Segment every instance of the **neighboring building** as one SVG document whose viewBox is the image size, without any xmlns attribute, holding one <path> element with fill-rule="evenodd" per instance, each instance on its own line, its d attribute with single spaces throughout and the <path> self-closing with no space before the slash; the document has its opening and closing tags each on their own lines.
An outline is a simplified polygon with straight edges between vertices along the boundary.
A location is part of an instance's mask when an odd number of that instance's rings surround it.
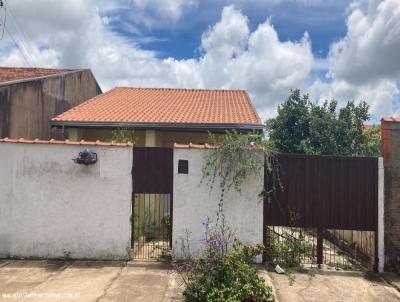
<svg viewBox="0 0 400 302">
<path fill-rule="evenodd" d="M 206 143 L 209 132 L 218 133 L 223 133 L 227 130 L 236 130 L 242 132 L 261 131 L 263 127 L 259 117 L 246 92 L 242 90 L 173 89 L 164 88 L 115 88 L 89 100 L 52 119 L 50 123 L 53 127 L 68 129 L 69 139 L 76 140 L 112 140 L 112 131 L 121 127 L 126 127 L 134 130 L 138 139 L 137 146 L 166 146 L 175 143 Z"/>
<path fill-rule="evenodd" d="M 0 138 L 4 137 L 19 138 L 37 138 L 42 139 L 61 138 L 61 131 L 56 129 L 51 129 L 49 125 L 49 120 L 53 117 L 88 99 L 100 94 L 101 90 L 91 71 L 87 69 L 60 69 L 26 68 L 0 67 Z"/>
<path fill-rule="evenodd" d="M 384 163 L 385 194 L 384 213 L 384 219 L 385 221 L 384 230 L 386 263 L 389 269 L 400 269 L 400 117 L 389 117 L 381 119 L 382 148 L 382 152 Z"/>
</svg>

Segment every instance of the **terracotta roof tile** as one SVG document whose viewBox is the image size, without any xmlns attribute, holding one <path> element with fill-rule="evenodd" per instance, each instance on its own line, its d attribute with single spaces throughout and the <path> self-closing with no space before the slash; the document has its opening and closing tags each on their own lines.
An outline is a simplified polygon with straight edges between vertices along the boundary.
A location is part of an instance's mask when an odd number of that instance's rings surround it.
<svg viewBox="0 0 400 302">
<path fill-rule="evenodd" d="M 67 72 L 72 71 L 75 69 L 66 69 L 44 68 L 26 68 L 6 67 L 0 67 L 0 83 L 24 79 L 40 77 L 54 74 Z"/>
<path fill-rule="evenodd" d="M 83 140 L 79 141 L 63 140 L 56 140 L 52 139 L 48 140 L 44 140 L 34 139 L 35 140 L 21 138 L 17 139 L 13 139 L 6 137 L 4 138 L 0 138 L 0 143 L 15 143 L 36 144 L 51 144 L 72 145 L 83 145 L 104 146 L 129 147 L 130 147 L 134 146 L 130 142 L 126 143 L 118 143 L 114 141 L 110 142 L 103 142 L 98 140 L 94 142 L 92 141 L 87 141 Z"/>
<path fill-rule="evenodd" d="M 207 144 L 195 144 L 191 143 L 187 144 L 182 144 L 174 143 L 173 146 L 173 148 L 182 149 L 192 148 L 193 149 L 211 149 L 216 148 L 215 146 Z"/>
<path fill-rule="evenodd" d="M 75 107 L 52 119 L 52 121 L 63 122 L 80 122 L 149 123 L 228 124 L 248 124 L 260 125 L 261 121 L 246 92 L 242 90 L 223 90 L 189 89 L 149 88 L 132 88 L 122 87 L 113 89 L 95 97 Z"/>
<path fill-rule="evenodd" d="M 386 122 L 391 122 L 400 123 L 400 117 L 385 117 L 381 119 L 381 121 Z"/>
</svg>

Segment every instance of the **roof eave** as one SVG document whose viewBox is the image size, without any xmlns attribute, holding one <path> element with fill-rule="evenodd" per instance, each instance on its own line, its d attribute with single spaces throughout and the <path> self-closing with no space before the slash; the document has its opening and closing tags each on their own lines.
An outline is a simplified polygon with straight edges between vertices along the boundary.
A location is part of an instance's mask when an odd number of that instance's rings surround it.
<svg viewBox="0 0 400 302">
<path fill-rule="evenodd" d="M 218 130 L 228 130 L 232 129 L 241 130 L 245 130 L 249 131 L 254 130 L 263 130 L 263 124 L 251 124 L 229 123 L 158 123 L 150 122 L 146 123 L 142 122 L 90 122 L 68 121 L 50 121 L 50 125 L 53 127 L 80 128 L 110 128 L 125 127 L 139 129 L 150 129 L 177 130 L 181 129 L 188 130 L 211 130 L 209 131 Z"/>
</svg>

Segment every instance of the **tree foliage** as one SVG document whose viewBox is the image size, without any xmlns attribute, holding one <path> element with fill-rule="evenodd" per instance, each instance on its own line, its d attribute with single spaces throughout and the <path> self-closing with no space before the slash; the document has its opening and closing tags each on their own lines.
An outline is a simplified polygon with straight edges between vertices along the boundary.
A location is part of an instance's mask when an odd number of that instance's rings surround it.
<svg viewBox="0 0 400 302">
<path fill-rule="evenodd" d="M 294 90 L 285 102 L 278 107 L 278 113 L 277 117 L 267 120 L 266 124 L 267 132 L 269 136 L 270 142 L 279 152 L 292 153 L 325 155 L 372 156 L 380 156 L 380 143 L 379 126 L 372 127 L 371 129 L 366 129 L 364 125 L 370 118 L 369 107 L 366 102 L 355 103 L 354 101 L 349 101 L 343 108 L 338 108 L 338 104 L 336 100 L 326 101 L 320 105 L 311 103 L 307 94 L 301 94 L 300 90 Z"/>
</svg>

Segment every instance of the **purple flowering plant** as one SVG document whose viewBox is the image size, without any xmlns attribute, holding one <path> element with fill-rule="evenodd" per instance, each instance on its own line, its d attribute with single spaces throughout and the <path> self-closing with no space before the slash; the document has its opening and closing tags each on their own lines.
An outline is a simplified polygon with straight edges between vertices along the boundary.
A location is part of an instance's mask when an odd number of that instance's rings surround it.
<svg viewBox="0 0 400 302">
<path fill-rule="evenodd" d="M 196 257 L 191 250 L 190 232 L 186 232 L 185 238 L 182 237 L 180 257 L 173 260 L 173 265 L 175 270 L 180 276 L 185 287 L 183 294 L 185 301 L 195 302 L 199 301 L 273 301 L 272 289 L 259 277 L 254 269 L 249 265 L 256 256 L 262 253 L 263 249 L 263 245 L 247 246 L 239 241 L 225 222 L 225 218 L 222 213 L 214 224 L 210 218 L 206 218 L 202 223 L 204 230 L 204 236 L 201 242 L 201 252 Z"/>
<path fill-rule="evenodd" d="M 175 269 L 181 277 L 184 283 L 187 284 L 189 279 L 202 271 L 206 270 L 213 271 L 226 257 L 230 248 L 234 246 L 237 241 L 234 237 L 233 233 L 227 225 L 226 225 L 224 216 L 223 215 L 219 223 L 213 223 L 209 217 L 202 221 L 202 223 L 204 230 L 204 236 L 202 240 L 202 249 L 199 256 L 195 257 L 191 249 L 191 245 L 190 232 L 186 231 L 184 238 L 181 238 L 180 247 L 180 256 L 173 261 L 173 265 Z"/>
</svg>

